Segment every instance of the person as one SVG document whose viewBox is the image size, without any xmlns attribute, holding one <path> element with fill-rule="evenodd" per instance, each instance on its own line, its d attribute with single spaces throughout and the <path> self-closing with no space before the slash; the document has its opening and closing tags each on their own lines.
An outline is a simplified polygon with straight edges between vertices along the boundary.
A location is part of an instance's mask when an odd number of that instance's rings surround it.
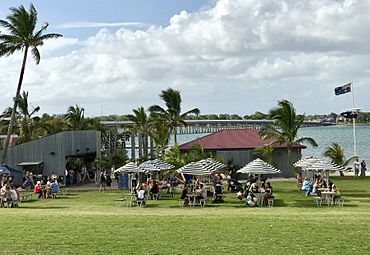
<svg viewBox="0 0 370 255">
<path fill-rule="evenodd" d="M 43 192 L 41 188 L 41 182 L 39 181 L 37 181 L 36 185 L 34 187 L 34 193 L 37 194 L 38 194 L 38 199 L 42 198 L 43 196 Z"/>
<path fill-rule="evenodd" d="M 266 182 L 265 189 L 266 194 L 267 192 L 266 199 L 270 198 L 274 198 L 273 193 L 273 187 L 272 187 L 270 182 Z"/>
<path fill-rule="evenodd" d="M 249 189 L 248 195 L 246 199 L 246 205 L 252 206 L 256 206 L 258 200 L 256 194 L 259 193 L 258 187 L 257 183 L 252 183 Z"/>
<path fill-rule="evenodd" d="M 187 185 L 185 185 L 181 193 L 180 199 L 183 200 L 184 200 L 184 206 L 187 206 L 189 203 L 189 199 L 187 195 L 188 195 L 189 191 L 189 186 Z"/>
<path fill-rule="evenodd" d="M 137 193 L 137 199 L 138 201 L 142 201 L 143 205 L 145 205 L 145 191 L 143 187 L 141 186 L 138 192 Z"/>
<path fill-rule="evenodd" d="M 332 192 L 334 192 L 333 199 L 333 203 L 335 203 L 335 201 L 339 198 L 341 198 L 341 195 L 335 184 L 333 184 L 332 187 Z"/>
<path fill-rule="evenodd" d="M 51 194 L 53 198 L 57 197 L 55 196 L 59 191 L 59 186 L 57 180 L 56 180 L 54 181 L 50 184 L 50 186 Z"/>
<path fill-rule="evenodd" d="M 202 199 L 206 199 L 207 197 L 207 191 L 204 187 L 204 184 L 202 183 L 200 183 L 199 188 L 197 191 L 197 196 L 196 198 L 198 201 Z"/>
<path fill-rule="evenodd" d="M 175 197 L 176 190 L 177 184 L 177 180 L 175 176 L 173 175 L 171 175 L 170 178 L 170 192 L 172 197 Z"/>
<path fill-rule="evenodd" d="M 154 196 L 157 196 L 159 192 L 159 186 L 157 182 L 158 181 L 153 181 L 152 188 L 151 186 L 150 192 L 150 196 L 153 201 Z"/>
<path fill-rule="evenodd" d="M 366 164 L 365 160 L 362 160 L 360 166 L 361 164 L 361 171 L 360 176 L 366 176 L 366 172 L 367 168 L 366 170 Z"/>
<path fill-rule="evenodd" d="M 354 177 L 358 177 L 359 176 L 360 164 L 358 157 L 354 163 Z"/>
<path fill-rule="evenodd" d="M 107 173 L 106 176 L 106 187 L 111 193 L 111 187 L 112 181 L 111 177 L 109 173 Z"/>
<path fill-rule="evenodd" d="M 312 189 L 312 185 L 307 177 L 305 177 L 303 182 L 302 185 L 302 191 L 304 191 L 306 196 L 310 196 L 308 195 L 310 194 Z"/>
<path fill-rule="evenodd" d="M 101 190 L 105 191 L 106 182 L 106 178 L 105 171 L 102 171 L 100 174 L 100 183 L 99 192 L 103 191 Z"/>
<path fill-rule="evenodd" d="M 14 201 L 19 201 L 19 193 L 15 188 L 13 185 L 10 188 L 11 196 L 11 200 Z M 18 207 L 18 203 L 13 203 L 13 207 Z"/>
<path fill-rule="evenodd" d="M 316 181 L 313 186 L 312 193 L 313 194 L 318 195 L 316 196 L 321 196 L 321 191 L 318 189 L 322 186 L 320 186 L 320 182 L 318 181 Z"/>
<path fill-rule="evenodd" d="M 296 176 L 297 185 L 299 188 L 302 187 L 303 179 L 302 172 L 298 172 Z"/>
</svg>

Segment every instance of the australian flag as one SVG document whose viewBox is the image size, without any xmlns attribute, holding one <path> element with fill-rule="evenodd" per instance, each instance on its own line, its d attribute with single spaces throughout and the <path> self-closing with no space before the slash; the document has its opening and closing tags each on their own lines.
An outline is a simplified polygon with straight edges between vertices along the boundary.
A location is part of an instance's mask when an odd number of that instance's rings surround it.
<svg viewBox="0 0 370 255">
<path fill-rule="evenodd" d="M 337 87 L 336 87 L 334 91 L 335 91 L 335 95 L 339 95 L 351 92 L 351 83 L 348 83 L 341 86 Z"/>
</svg>

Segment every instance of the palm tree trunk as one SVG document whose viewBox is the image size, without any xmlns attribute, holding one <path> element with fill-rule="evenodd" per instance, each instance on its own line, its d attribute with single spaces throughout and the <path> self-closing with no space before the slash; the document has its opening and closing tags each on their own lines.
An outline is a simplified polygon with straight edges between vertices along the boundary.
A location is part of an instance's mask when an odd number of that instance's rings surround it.
<svg viewBox="0 0 370 255">
<path fill-rule="evenodd" d="M 142 160 L 143 154 L 143 135 L 139 132 L 138 136 L 138 140 L 139 148 L 138 147 L 139 153 L 139 159 Z"/>
<path fill-rule="evenodd" d="M 3 152 L 1 160 L 1 164 L 4 164 L 6 159 L 10 141 L 11 135 L 15 121 L 15 114 L 17 109 L 18 103 L 18 98 L 20 97 L 20 93 L 22 85 L 25 69 L 28 51 L 28 47 L 27 45 L 24 49 L 24 53 L 20 75 L 16 93 L 14 100 L 14 103 L 11 115 L 10 122 L 8 128 L 6 140 L 3 148 Z"/>
<path fill-rule="evenodd" d="M 177 144 L 177 128 L 175 125 L 173 128 L 174 142 L 174 144 Z"/>
</svg>

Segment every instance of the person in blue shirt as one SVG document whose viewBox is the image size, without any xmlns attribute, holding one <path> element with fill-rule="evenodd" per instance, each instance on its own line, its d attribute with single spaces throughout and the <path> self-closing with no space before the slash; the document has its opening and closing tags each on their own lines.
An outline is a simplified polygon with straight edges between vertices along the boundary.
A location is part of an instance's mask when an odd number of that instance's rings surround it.
<svg viewBox="0 0 370 255">
<path fill-rule="evenodd" d="M 303 182 L 302 185 L 302 191 L 304 191 L 306 196 L 307 196 L 311 193 L 312 187 L 312 185 L 307 177 L 305 177 Z"/>
</svg>

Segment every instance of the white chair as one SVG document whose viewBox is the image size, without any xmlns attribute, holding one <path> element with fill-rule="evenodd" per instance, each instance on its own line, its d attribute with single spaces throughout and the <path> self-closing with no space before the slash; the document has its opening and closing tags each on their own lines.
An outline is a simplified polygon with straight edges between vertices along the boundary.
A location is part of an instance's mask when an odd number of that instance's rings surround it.
<svg viewBox="0 0 370 255">
<path fill-rule="evenodd" d="M 273 207 L 274 203 L 274 198 L 267 198 L 267 204 L 269 207 Z"/>
</svg>

